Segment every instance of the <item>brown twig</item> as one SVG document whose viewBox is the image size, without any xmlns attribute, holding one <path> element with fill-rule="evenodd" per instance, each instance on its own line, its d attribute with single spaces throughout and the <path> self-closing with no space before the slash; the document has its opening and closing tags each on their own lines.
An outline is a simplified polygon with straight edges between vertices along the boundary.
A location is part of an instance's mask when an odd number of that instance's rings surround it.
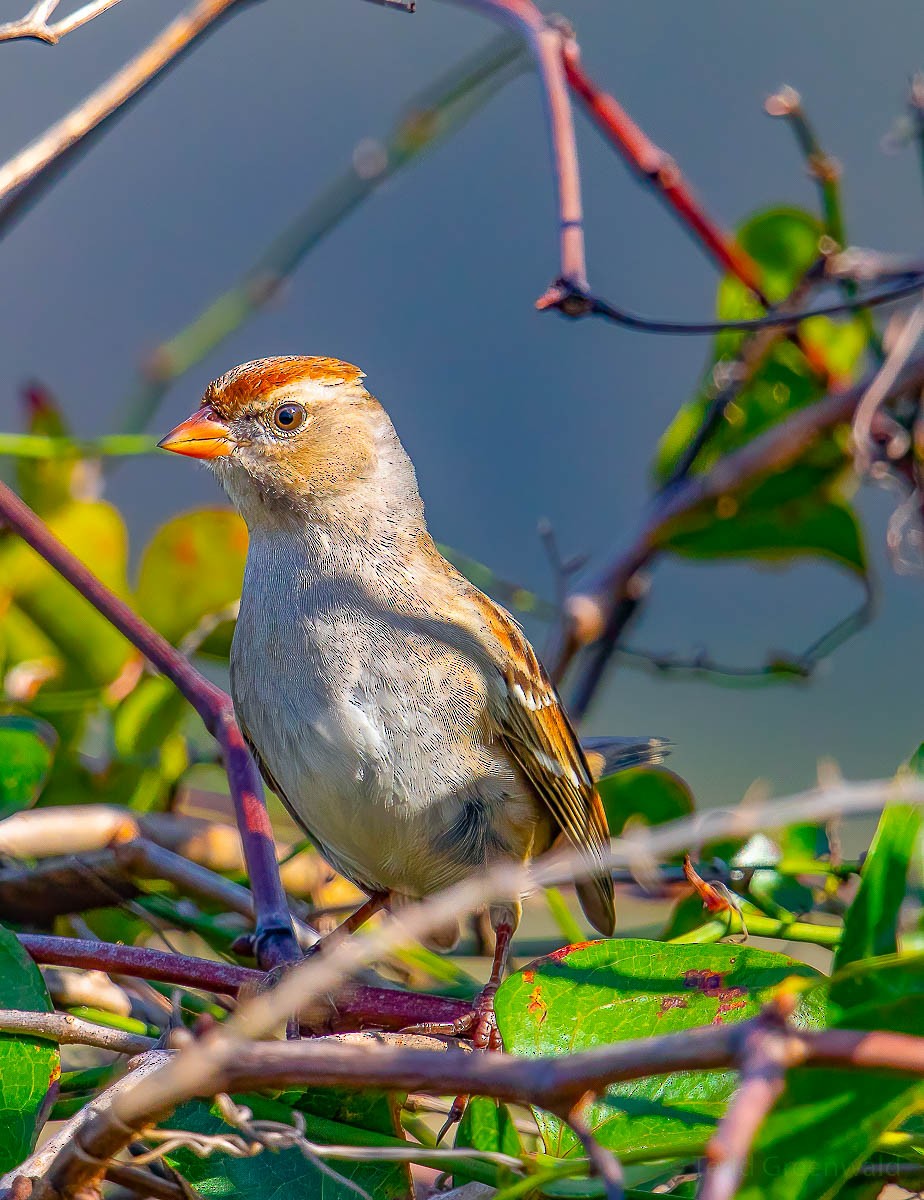
<svg viewBox="0 0 924 1200">
<path fill-rule="evenodd" d="M 861 475 L 870 472 L 874 455 L 872 432 L 874 420 L 881 406 L 890 396 L 902 371 L 924 332 L 924 300 L 921 300 L 908 315 L 885 360 L 866 388 L 856 410 L 853 421 L 853 445 L 856 468 Z"/>
<path fill-rule="evenodd" d="M 170 679 L 195 709 L 221 748 L 257 910 L 257 959 L 267 970 L 300 957 L 276 862 L 274 837 L 264 802 L 261 779 L 236 722 L 230 697 L 199 674 L 183 656 L 115 595 L 80 560 L 63 545 L 11 489 L 0 482 L 0 517 L 102 614 L 163 674 Z"/>
<path fill-rule="evenodd" d="M 505 1102 L 535 1104 L 553 1111 L 577 1102 L 588 1090 L 601 1091 L 611 1083 L 677 1071 L 734 1067 L 748 1038 L 762 1021 L 758 1018 L 738 1025 L 708 1026 L 667 1036 L 614 1044 L 565 1057 L 529 1059 L 506 1056 L 408 1050 L 386 1046 L 332 1044 L 326 1041 L 241 1042 L 217 1028 L 176 1055 L 168 1065 L 118 1095 L 112 1106 L 78 1128 L 35 1187 L 34 1200 L 46 1200 L 99 1182 L 109 1160 L 149 1126 L 167 1117 L 177 1105 L 197 1096 L 302 1086 L 382 1088 L 493 1096 Z M 832 1066 L 913 1074 L 924 1073 L 924 1037 L 845 1030 L 803 1031 L 792 1029 L 784 1038 L 786 1066 Z M 196 1070 L 179 1069 L 183 1058 Z"/>
<path fill-rule="evenodd" d="M 140 837 L 212 872 L 238 873 L 246 868 L 239 831 L 236 826 L 203 818 L 172 813 L 136 813 L 109 803 L 42 808 L 16 813 L 0 821 L 0 855 L 13 859 L 43 859 L 103 850 L 115 842 Z M 275 854 L 281 861 L 280 873 L 287 890 L 298 896 L 311 895 L 330 875 L 330 869 L 316 853 L 302 853 L 287 859 L 292 846 L 276 842 Z M 0 878 L 15 878 L 15 871 L 0 872 Z"/>
<path fill-rule="evenodd" d="M 155 1039 L 91 1022 L 66 1013 L 50 1012 L 35 1012 L 0 1009 L 0 1029 L 6 1033 L 24 1034 L 54 1041 L 60 1044 L 80 1044 L 102 1048 L 124 1054 L 135 1055 L 143 1053 L 155 1045 Z"/>
<path fill-rule="evenodd" d="M 579 649 L 601 639 L 614 612 L 632 596 L 636 578 L 658 553 L 673 524 L 701 506 L 716 502 L 724 495 L 737 493 L 768 475 L 786 468 L 798 459 L 811 444 L 837 426 L 849 422 L 868 387 L 869 379 L 846 391 L 837 392 L 789 417 L 740 449 L 722 458 L 708 473 L 686 479 L 665 496 L 658 498 L 650 515 L 626 551 L 621 552 L 584 587 L 572 593 L 567 602 L 564 626 L 552 657 L 554 677 L 559 680 Z M 573 710 L 578 719 L 586 711 L 601 673 L 599 662 L 587 670 L 592 687 L 579 682 Z M 924 382 L 924 355 L 909 361 L 894 384 L 897 392 Z"/>
<path fill-rule="evenodd" d="M 190 1200 L 190 1192 L 180 1184 L 146 1170 L 123 1163 L 112 1163 L 107 1166 L 105 1174 L 106 1180 L 146 1198 L 152 1197 L 156 1200 Z"/>
<path fill-rule="evenodd" d="M 52 45 L 56 44 L 69 33 L 86 24 L 117 4 L 120 0 L 91 0 L 68 16 L 51 24 L 50 19 L 61 0 L 39 0 L 23 18 L 0 25 L 0 41 L 23 39 L 33 39 Z"/>
<path fill-rule="evenodd" d="M 614 146 L 628 165 L 663 198 L 697 242 L 722 270 L 734 275 L 765 303 L 758 264 L 740 247 L 734 237 L 719 226 L 697 200 L 674 159 L 652 141 L 631 118 L 615 98 L 600 89 L 584 70 L 577 42 L 572 37 L 563 43 L 563 56 L 567 82 L 605 138 Z"/>
<path fill-rule="evenodd" d="M 73 1146 L 77 1143 L 81 1129 L 95 1120 L 111 1116 L 111 1107 L 121 1094 L 134 1088 L 140 1079 L 160 1069 L 171 1057 L 171 1051 L 151 1049 L 132 1062 L 130 1072 L 111 1084 L 71 1118 L 49 1139 L 23 1163 L 12 1170 L 0 1180 L 0 1188 L 9 1188 L 17 1176 L 38 1180 L 54 1169 L 61 1155 L 69 1155 Z M 135 1138 L 127 1138 L 124 1144 L 128 1145 Z"/>
<path fill-rule="evenodd" d="M 16 154 L 0 168 L 0 201 L 20 189 L 35 182 L 67 152 L 126 104 L 233 9 L 241 6 L 248 0 L 199 0 L 190 10 L 176 18 L 139 54 L 69 113 L 54 124 L 35 141 Z M 0 212 L 0 226 L 10 210 L 6 205 Z"/>
<path fill-rule="evenodd" d="M 742 1049 L 740 1074 L 737 1088 L 706 1151 L 707 1166 L 698 1193 L 699 1200 L 731 1200 L 738 1190 L 754 1140 L 761 1125 L 783 1091 L 790 1050 L 784 1025 L 771 1013 L 763 1024 L 758 1024 L 750 1031 Z"/>
</svg>

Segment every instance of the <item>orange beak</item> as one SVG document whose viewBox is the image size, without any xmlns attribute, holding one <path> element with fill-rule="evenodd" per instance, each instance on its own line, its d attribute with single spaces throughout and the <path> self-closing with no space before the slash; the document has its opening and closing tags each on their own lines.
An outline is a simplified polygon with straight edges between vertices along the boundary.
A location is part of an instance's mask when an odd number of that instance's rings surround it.
<svg viewBox="0 0 924 1200">
<path fill-rule="evenodd" d="M 158 444 L 159 448 L 187 456 L 202 459 L 209 459 L 229 455 L 234 448 L 235 443 L 226 424 L 217 417 L 212 407 L 206 404 L 169 432 Z"/>
</svg>

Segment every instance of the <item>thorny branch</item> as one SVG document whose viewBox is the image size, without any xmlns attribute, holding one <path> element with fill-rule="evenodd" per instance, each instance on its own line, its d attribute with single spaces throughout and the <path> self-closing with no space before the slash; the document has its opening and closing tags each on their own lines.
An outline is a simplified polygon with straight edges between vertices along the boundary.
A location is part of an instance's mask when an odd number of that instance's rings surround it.
<svg viewBox="0 0 924 1200">
<path fill-rule="evenodd" d="M 310 1082 L 319 1087 L 349 1086 L 489 1095 L 510 1103 L 533 1104 L 554 1111 L 612 1083 L 675 1071 L 726 1068 L 738 1064 L 743 1048 L 761 1018 L 735 1025 L 704 1027 L 662 1037 L 615 1044 L 561 1058 L 522 1059 L 496 1054 L 433 1053 L 385 1046 L 332 1045 L 324 1041 L 242 1042 L 222 1029 L 215 1029 L 173 1056 L 163 1067 L 117 1095 L 111 1107 L 82 1124 L 35 1187 L 34 1200 L 43 1200 L 98 1183 L 110 1159 L 151 1125 L 166 1118 L 178 1104 L 193 1098 L 270 1088 L 281 1089 Z M 784 1040 L 786 1066 L 826 1067 L 837 1066 L 908 1074 L 924 1072 L 924 1039 L 906 1035 L 845 1030 L 803 1031 L 790 1027 Z"/>
</svg>

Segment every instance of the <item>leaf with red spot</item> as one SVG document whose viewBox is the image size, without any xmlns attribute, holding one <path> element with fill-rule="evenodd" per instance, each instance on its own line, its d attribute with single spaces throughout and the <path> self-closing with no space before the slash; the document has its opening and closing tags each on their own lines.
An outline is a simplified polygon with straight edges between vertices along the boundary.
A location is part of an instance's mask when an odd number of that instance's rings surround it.
<svg viewBox="0 0 924 1200">
<path fill-rule="evenodd" d="M 506 1051 L 528 1057 L 569 1054 L 611 1043 L 682 1031 L 705 1025 L 745 1020 L 758 1014 L 775 988 L 792 975 L 814 980 L 817 971 L 784 955 L 735 945 L 689 946 L 634 939 L 593 942 L 560 950 L 508 978 L 497 993 L 496 1012 Z M 735 1075 L 729 1071 L 700 1071 L 656 1076 L 614 1085 L 591 1104 L 587 1116 L 595 1138 L 618 1155 L 628 1149 L 681 1154 L 690 1144 L 701 1144 L 711 1135 L 734 1087 Z M 582 1156 L 583 1150 L 570 1129 L 551 1113 L 534 1110 L 547 1152 L 560 1157 Z M 804 998 L 797 1019 L 806 1026 L 823 1024 L 823 998 L 812 992 Z"/>
</svg>

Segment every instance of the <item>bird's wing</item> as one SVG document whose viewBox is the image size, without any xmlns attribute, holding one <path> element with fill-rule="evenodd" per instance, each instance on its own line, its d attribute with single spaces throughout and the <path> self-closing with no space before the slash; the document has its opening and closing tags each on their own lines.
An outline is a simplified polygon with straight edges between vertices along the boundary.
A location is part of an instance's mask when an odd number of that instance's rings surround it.
<svg viewBox="0 0 924 1200">
<path fill-rule="evenodd" d="M 504 684 L 492 696 L 492 713 L 500 738 L 572 846 L 588 855 L 600 869 L 577 887 L 585 913 L 599 931 L 609 936 L 616 925 L 612 879 L 605 862 L 610 843 L 606 816 L 584 754 L 555 689 L 519 627 L 506 612 L 485 598 L 480 609 L 498 650 L 495 660 Z"/>
</svg>

